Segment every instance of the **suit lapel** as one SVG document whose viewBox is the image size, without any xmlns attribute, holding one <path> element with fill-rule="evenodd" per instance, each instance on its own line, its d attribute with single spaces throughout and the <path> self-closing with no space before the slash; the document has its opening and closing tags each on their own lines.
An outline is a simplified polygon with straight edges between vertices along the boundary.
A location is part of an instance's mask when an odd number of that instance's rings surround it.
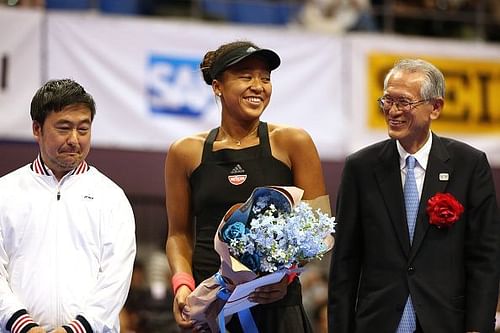
<svg viewBox="0 0 500 333">
<path fill-rule="evenodd" d="M 450 157 L 446 148 L 438 136 L 433 134 L 433 141 L 428 161 L 424 182 L 415 229 L 414 238 L 410 253 L 410 261 L 414 258 L 429 228 L 429 218 L 426 212 L 427 203 L 428 199 L 437 193 L 445 191 L 448 183 L 448 180 L 453 170 L 452 166 L 449 162 Z"/>
<path fill-rule="evenodd" d="M 388 140 L 386 144 L 381 151 L 379 157 L 380 163 L 375 168 L 376 179 L 378 184 L 389 215 L 402 249 L 408 257 L 410 250 L 408 228 L 407 228 L 404 205 L 404 200 L 402 188 L 399 159 L 399 155 L 397 151 L 395 140 Z"/>
</svg>

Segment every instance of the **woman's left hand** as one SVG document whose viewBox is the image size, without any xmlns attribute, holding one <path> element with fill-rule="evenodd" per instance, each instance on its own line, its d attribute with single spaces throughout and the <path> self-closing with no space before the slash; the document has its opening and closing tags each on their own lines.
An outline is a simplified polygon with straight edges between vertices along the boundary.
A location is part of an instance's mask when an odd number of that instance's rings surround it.
<svg viewBox="0 0 500 333">
<path fill-rule="evenodd" d="M 248 297 L 251 302 L 262 304 L 266 304 L 275 302 L 281 299 L 286 296 L 287 292 L 288 282 L 288 277 L 289 276 L 285 275 L 280 282 L 273 284 L 262 286 L 258 288 Z"/>
</svg>

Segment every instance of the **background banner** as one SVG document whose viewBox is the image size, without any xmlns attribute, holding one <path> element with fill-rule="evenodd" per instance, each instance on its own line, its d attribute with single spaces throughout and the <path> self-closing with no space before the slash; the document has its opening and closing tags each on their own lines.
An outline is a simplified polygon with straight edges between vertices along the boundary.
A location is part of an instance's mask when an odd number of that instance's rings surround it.
<svg viewBox="0 0 500 333">
<path fill-rule="evenodd" d="M 87 15 L 72 15 L 50 12 L 48 22 L 48 76 L 52 78 L 69 76 L 81 83 L 96 98 L 97 112 L 93 136 L 94 144 L 126 148 L 166 150 L 171 142 L 180 137 L 216 127 L 220 121 L 220 106 L 216 102 L 211 86 L 204 83 L 199 67 L 203 55 L 209 50 L 214 50 L 221 44 L 231 41 L 244 39 L 253 41 L 259 46 L 275 49 L 282 59 L 282 65 L 272 73 L 273 93 L 270 104 L 264 113 L 263 120 L 303 127 L 313 136 L 320 151 L 331 157 L 340 157 L 344 153 L 341 149 L 344 139 L 341 102 L 342 91 L 339 87 L 341 72 L 341 49 L 340 40 L 284 30 L 267 30 L 256 27 L 238 27 L 183 22 L 161 21 Z"/>
<path fill-rule="evenodd" d="M 166 151 L 171 143 L 178 138 L 218 126 L 220 119 L 220 108 L 210 87 L 203 82 L 199 66 L 204 54 L 224 43 L 236 40 L 249 40 L 278 52 L 283 60 L 281 66 L 272 73 L 273 91 L 271 102 L 262 119 L 266 121 L 302 127 L 311 134 L 323 160 L 337 160 L 362 147 L 387 137 L 384 121 L 377 107 L 376 99 L 382 95 L 384 75 L 397 59 L 404 57 L 419 57 L 435 63 L 446 75 L 447 97 L 441 119 L 432 125 L 438 134 L 461 139 L 487 152 L 490 163 L 500 165 L 500 57 L 500 45 L 475 42 L 425 39 L 373 34 L 351 34 L 341 37 L 309 33 L 290 28 L 229 25 L 201 22 L 101 15 L 95 13 L 41 12 L 0 8 L 0 59 L 0 114 L 0 139 L 31 140 L 31 127 L 28 113 L 31 97 L 42 82 L 48 79 L 69 77 L 79 81 L 94 97 L 98 106 L 93 132 L 93 146 L 133 150 Z"/>
<path fill-rule="evenodd" d="M 44 18 L 43 13 L 38 11 L 20 11 L 15 9 L 3 8 L 0 12 L 0 139 L 17 140 L 32 139 L 31 120 L 29 113 L 31 99 L 40 85 L 42 66 L 41 39 L 44 26 L 43 22 Z"/>
</svg>

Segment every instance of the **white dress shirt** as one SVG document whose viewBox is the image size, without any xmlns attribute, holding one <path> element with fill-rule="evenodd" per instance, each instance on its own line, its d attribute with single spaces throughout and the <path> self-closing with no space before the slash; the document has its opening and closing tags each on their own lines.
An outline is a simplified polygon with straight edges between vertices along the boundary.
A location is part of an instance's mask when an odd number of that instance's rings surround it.
<svg viewBox="0 0 500 333">
<path fill-rule="evenodd" d="M 398 140 L 397 142 L 397 147 L 400 157 L 400 168 L 402 183 L 403 184 L 405 183 L 406 173 L 407 173 L 406 162 L 406 158 L 410 155 L 414 156 L 416 160 L 414 171 L 415 176 L 419 195 L 420 196 L 422 195 L 422 191 L 425 178 L 425 173 L 427 168 L 428 160 L 432 144 L 432 134 L 430 131 L 427 141 L 421 149 L 414 154 L 409 154 L 402 146 Z"/>
</svg>

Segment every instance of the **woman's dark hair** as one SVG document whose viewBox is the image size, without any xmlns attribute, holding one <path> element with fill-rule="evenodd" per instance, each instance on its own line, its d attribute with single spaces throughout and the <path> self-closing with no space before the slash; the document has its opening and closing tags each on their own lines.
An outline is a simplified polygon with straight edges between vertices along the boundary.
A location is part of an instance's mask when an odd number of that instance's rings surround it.
<svg viewBox="0 0 500 333">
<path fill-rule="evenodd" d="M 251 47 L 258 48 L 256 45 L 248 41 L 235 41 L 220 46 L 217 50 L 213 51 L 208 51 L 205 55 L 202 62 L 200 64 L 200 68 L 202 72 L 204 81 L 209 85 L 211 85 L 213 80 L 217 78 L 212 76 L 212 67 L 215 62 L 221 57 L 236 49 L 247 47 Z"/>
</svg>

